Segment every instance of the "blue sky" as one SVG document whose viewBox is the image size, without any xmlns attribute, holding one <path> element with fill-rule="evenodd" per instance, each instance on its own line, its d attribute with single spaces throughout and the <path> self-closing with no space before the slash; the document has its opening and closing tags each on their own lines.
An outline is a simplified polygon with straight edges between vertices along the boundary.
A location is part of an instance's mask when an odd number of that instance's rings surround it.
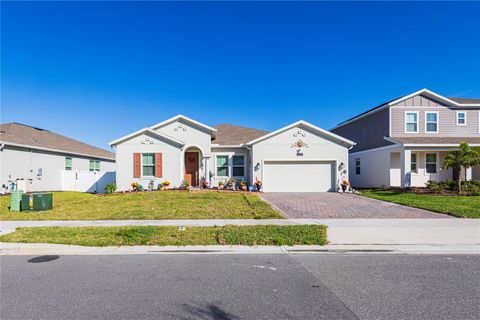
<svg viewBox="0 0 480 320">
<path fill-rule="evenodd" d="M 348 118 L 385 101 L 426 87 L 446 96 L 480 97 L 480 3 L 416 2 L 344 2 L 340 3 L 320 2 L 291 3 L 287 2 L 212 2 L 208 3 L 166 2 L 50 2 L 40 3 L 18 2 L 1 2 L 1 122 L 19 122 L 45 128 L 105 148 L 108 142 L 123 135 L 181 113 L 210 125 L 229 123 L 268 130 L 273 130 L 297 120 L 303 119 L 327 129 Z"/>
</svg>

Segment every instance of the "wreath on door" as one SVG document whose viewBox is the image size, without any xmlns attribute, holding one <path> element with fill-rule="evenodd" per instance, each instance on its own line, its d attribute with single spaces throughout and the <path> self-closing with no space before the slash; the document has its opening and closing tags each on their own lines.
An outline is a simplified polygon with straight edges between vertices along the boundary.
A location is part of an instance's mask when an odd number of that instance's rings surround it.
<svg viewBox="0 0 480 320">
<path fill-rule="evenodd" d="M 189 157 L 188 160 L 191 164 L 192 163 L 195 161 L 195 158 L 193 157 Z"/>
</svg>

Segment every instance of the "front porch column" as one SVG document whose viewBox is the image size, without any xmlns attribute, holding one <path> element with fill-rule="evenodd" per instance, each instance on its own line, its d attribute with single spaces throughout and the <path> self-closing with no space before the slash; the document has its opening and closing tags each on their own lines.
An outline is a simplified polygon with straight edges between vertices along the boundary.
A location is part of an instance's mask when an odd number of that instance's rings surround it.
<svg viewBox="0 0 480 320">
<path fill-rule="evenodd" d="M 472 168 L 467 168 L 466 171 L 466 179 L 467 181 L 471 181 L 472 179 Z"/>
<path fill-rule="evenodd" d="M 405 188 L 409 188 L 411 185 L 411 150 L 404 150 L 400 153 L 400 157 L 401 181 L 401 186 Z"/>
</svg>

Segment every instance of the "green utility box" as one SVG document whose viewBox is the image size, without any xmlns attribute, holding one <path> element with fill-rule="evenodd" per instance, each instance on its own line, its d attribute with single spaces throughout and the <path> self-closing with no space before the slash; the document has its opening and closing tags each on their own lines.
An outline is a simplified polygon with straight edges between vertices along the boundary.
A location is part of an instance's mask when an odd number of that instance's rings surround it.
<svg viewBox="0 0 480 320">
<path fill-rule="evenodd" d="M 22 211 L 39 211 L 48 210 L 52 209 L 53 205 L 53 198 L 52 193 L 28 193 L 22 195 L 21 208 Z"/>
<path fill-rule="evenodd" d="M 13 190 L 11 191 L 10 206 L 10 211 L 20 211 L 21 207 L 22 195 L 22 190 Z"/>
</svg>

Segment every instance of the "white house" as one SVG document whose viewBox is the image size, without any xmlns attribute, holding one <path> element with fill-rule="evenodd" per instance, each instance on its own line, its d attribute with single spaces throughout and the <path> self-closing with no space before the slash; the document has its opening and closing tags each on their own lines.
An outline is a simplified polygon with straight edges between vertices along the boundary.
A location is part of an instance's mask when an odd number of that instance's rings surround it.
<svg viewBox="0 0 480 320">
<path fill-rule="evenodd" d="M 245 181 L 251 186 L 256 179 L 262 180 L 264 192 L 316 192 L 335 191 L 343 177 L 348 177 L 348 149 L 353 146 L 354 142 L 327 131 L 305 121 L 296 122 L 270 133 L 265 131 L 225 124 L 211 127 L 182 115 L 178 115 L 160 123 L 138 130 L 113 141 L 109 144 L 116 148 L 116 179 L 118 190 L 129 190 L 132 182 L 137 182 L 145 188 L 151 187 L 156 188 L 158 184 L 168 180 L 172 186 L 180 186 L 185 179 L 191 186 L 200 186 L 202 179 L 214 187 L 220 182 L 233 177 L 237 182 Z"/>
<path fill-rule="evenodd" d="M 115 159 L 114 153 L 84 143 L 47 130 L 17 123 L 0 124 L 0 166 L 1 170 L 0 181 L 3 192 L 9 191 L 15 186 L 25 191 L 66 191 L 103 192 L 104 185 L 114 181 Z"/>
</svg>

